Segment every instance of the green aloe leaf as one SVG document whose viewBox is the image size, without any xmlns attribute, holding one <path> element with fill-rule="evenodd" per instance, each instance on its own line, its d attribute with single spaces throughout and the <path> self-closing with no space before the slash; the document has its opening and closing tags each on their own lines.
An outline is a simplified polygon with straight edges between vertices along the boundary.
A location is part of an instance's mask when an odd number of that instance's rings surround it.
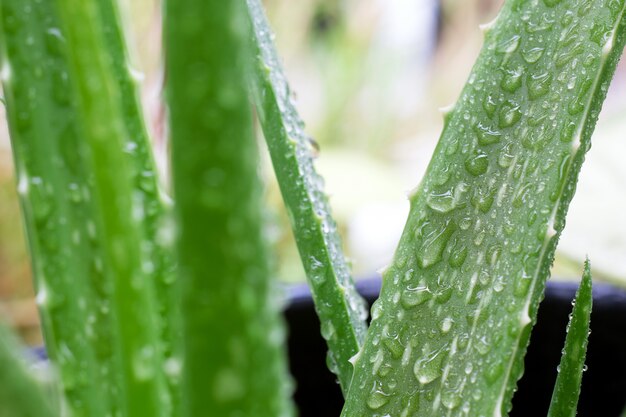
<svg viewBox="0 0 626 417">
<path fill-rule="evenodd" d="M 516 384 L 523 371 L 523 357 L 568 206 L 575 190 L 577 177 L 611 78 L 626 41 L 624 0 L 507 0 L 495 22 L 486 29 L 485 45 L 458 102 L 445 117 L 445 128 L 423 181 L 410 197 L 411 212 L 392 264 L 384 271 L 381 295 L 372 310 L 373 319 L 363 348 L 356 361 L 354 376 L 342 416 L 506 416 Z"/>
<path fill-rule="evenodd" d="M 158 330 L 149 313 L 153 309 L 143 296 L 151 292 L 152 277 L 163 277 L 169 267 L 167 257 L 158 256 L 154 238 L 163 210 L 157 191 L 157 181 L 135 89 L 130 73 L 114 1 L 102 0 L 88 2 L 89 16 L 81 15 L 79 20 L 63 19 L 58 7 L 68 7 L 67 3 L 10 0 L 1 2 L 3 86 L 7 99 L 7 108 L 21 203 L 24 214 L 48 353 L 58 367 L 68 415 L 101 415 L 127 412 L 143 398 L 133 395 L 126 401 L 120 387 L 133 385 L 136 376 L 144 387 L 161 380 L 160 342 L 148 334 Z M 115 211 L 122 208 L 112 196 L 111 183 L 122 184 L 119 195 L 134 204 L 126 217 L 140 224 L 136 252 L 129 252 L 141 273 L 132 272 L 133 280 L 119 273 L 118 265 L 109 265 L 108 258 L 123 247 L 113 242 L 102 224 L 103 212 L 115 216 Z M 76 37 L 75 27 L 87 23 L 89 36 L 77 35 L 83 40 L 102 37 L 101 47 L 79 52 L 89 65 L 77 68 L 76 53 L 80 48 L 73 44 L 66 27 Z M 103 162 L 101 149 L 94 151 L 93 138 L 106 136 L 110 150 L 121 164 Z M 112 70 L 112 89 L 104 88 L 94 68 L 99 66 L 105 79 Z M 119 353 L 119 343 L 135 343 L 132 348 L 127 344 L 123 348 L 132 352 L 123 363 Z M 169 395 L 159 394 L 159 410 L 166 412 Z M 96 88 L 77 99 L 78 89 L 86 84 Z M 97 115 L 100 108 L 85 106 L 86 102 L 116 109 Z M 135 339 L 119 340 L 121 326 L 127 334 L 138 335 Z M 128 307 L 137 310 L 126 316 L 121 310 Z M 133 285 L 133 291 L 122 290 L 119 286 Z M 122 368 L 126 370 L 127 384 L 122 381 Z M 94 166 L 98 166 L 99 178 L 94 177 Z M 106 123 L 113 129 L 98 130 Z M 133 246 L 132 237 L 124 243 Z M 136 302 L 132 293 L 141 294 Z M 114 112 L 116 119 L 106 120 Z M 130 226 L 128 237 L 134 235 Z"/>
<path fill-rule="evenodd" d="M 323 186 L 323 180 L 315 171 L 312 153 L 312 141 L 305 131 L 304 126 L 291 97 L 291 92 L 277 55 L 271 33 L 260 0 L 248 0 L 248 7 L 254 27 L 254 39 L 258 59 L 254 69 L 252 87 L 257 111 L 270 152 L 274 168 L 288 213 L 321 324 L 321 332 L 329 347 L 328 363 L 330 368 L 338 376 L 343 392 L 347 392 L 352 376 L 353 367 L 349 361 L 360 349 L 367 329 L 365 304 L 355 288 L 348 265 L 342 250 L 340 239 Z"/>
<path fill-rule="evenodd" d="M 54 417 L 59 415 L 57 411 L 52 408 L 39 385 L 28 371 L 23 355 L 23 350 L 8 329 L 0 325 L 0 417 Z"/>
<path fill-rule="evenodd" d="M 170 198 L 164 191 L 159 178 L 152 150 L 152 141 L 148 134 L 141 107 L 138 84 L 143 76 L 137 70 L 131 67 L 131 59 L 128 55 L 128 51 L 119 13 L 117 0 L 97 0 L 102 28 L 105 37 L 104 48 L 110 60 L 112 75 L 119 90 L 118 98 L 127 135 L 124 139 L 124 149 L 130 157 L 134 191 L 145 216 L 141 223 L 146 240 L 143 245 L 144 257 L 150 264 L 145 267 L 153 272 L 163 331 L 163 339 L 167 356 L 173 354 L 172 340 L 179 336 L 171 319 L 175 312 L 174 304 L 176 300 L 172 293 L 175 276 L 173 272 L 173 261 L 170 248 L 161 236 L 170 204 Z"/>
<path fill-rule="evenodd" d="M 592 279 L 589 260 L 585 264 L 582 280 L 576 295 L 572 313 L 567 328 L 567 334 L 550 407 L 547 417 L 575 417 L 577 413 L 577 406 L 580 393 L 582 378 L 585 367 L 585 362 L 590 326 L 590 322 L 593 298 L 592 293 Z"/>
<path fill-rule="evenodd" d="M 170 400 L 165 387 L 157 308 L 154 302 L 153 271 L 148 265 L 144 247 L 144 194 L 137 191 L 134 184 L 135 163 L 128 157 L 126 145 L 128 132 L 121 97 L 122 91 L 113 75 L 113 58 L 107 53 L 105 29 L 100 5 L 93 1 L 57 0 L 55 4 L 67 46 L 69 80 L 76 89 L 76 118 L 81 137 L 86 145 L 86 164 L 93 174 L 94 226 L 98 231 L 104 272 L 110 281 L 110 308 L 114 317 L 112 321 L 113 349 L 119 355 L 107 371 L 121 378 L 119 391 L 122 415 L 168 415 Z"/>
<path fill-rule="evenodd" d="M 162 344 L 161 349 L 172 401 L 172 414 L 177 416 L 181 361 L 178 343 L 180 333 L 174 288 L 175 277 L 171 242 L 163 236 L 173 235 L 169 221 L 170 199 L 162 188 L 152 151 L 152 142 L 146 127 L 139 98 L 138 84 L 141 76 L 136 69 L 131 68 L 130 60 L 119 13 L 117 0 L 97 0 L 102 28 L 105 37 L 103 45 L 111 63 L 111 73 L 119 90 L 118 97 L 126 133 L 123 146 L 129 157 L 133 186 L 133 195 L 143 216 L 141 223 L 141 232 L 143 239 L 141 246 L 144 269 L 149 272 L 155 290 Z"/>
<path fill-rule="evenodd" d="M 68 415 L 79 416 L 101 415 L 119 410 L 119 402 L 115 393 L 119 380 L 108 372 L 113 356 L 111 350 L 109 284 L 104 277 L 103 263 L 93 216 L 93 182 L 86 163 L 86 146 L 81 140 L 76 119 L 72 85 L 69 80 L 65 38 L 61 32 L 58 14 L 51 1 L 40 3 L 30 0 L 8 1 L 0 1 L 2 57 L 2 82 L 7 104 L 7 112 L 18 183 L 18 191 L 26 227 L 34 277 L 48 355 L 58 368 L 61 388 L 66 397 Z"/>
<path fill-rule="evenodd" d="M 165 8 L 167 91 L 170 119 L 175 212 L 178 229 L 177 251 L 182 297 L 183 348 L 184 358 L 182 406 L 183 416 L 211 415 L 228 417 L 245 416 L 273 417 L 291 415 L 289 399 L 291 389 L 283 350 L 284 332 L 279 316 L 279 296 L 271 282 L 262 227 L 262 188 L 258 175 L 258 152 L 254 136 L 246 79 L 252 47 L 244 0 L 221 1 L 169 0 Z"/>
</svg>

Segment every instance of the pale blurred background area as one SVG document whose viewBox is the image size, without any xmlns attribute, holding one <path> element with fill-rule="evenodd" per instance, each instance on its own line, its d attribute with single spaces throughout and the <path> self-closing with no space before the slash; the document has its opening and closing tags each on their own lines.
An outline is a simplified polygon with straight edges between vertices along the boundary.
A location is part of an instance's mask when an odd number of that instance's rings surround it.
<svg viewBox="0 0 626 417">
<path fill-rule="evenodd" d="M 442 118 L 438 109 L 455 102 L 481 47 L 483 36 L 477 25 L 493 20 L 503 0 L 270 0 L 266 0 L 269 18 L 276 34 L 276 42 L 308 131 L 320 146 L 317 168 L 325 178 L 335 217 L 342 233 L 344 245 L 357 278 L 372 277 L 390 261 L 408 213 L 407 192 L 418 184 L 428 163 L 442 127 Z M 626 166 L 620 158 L 626 154 L 626 68 L 622 65 L 611 87 L 570 211 L 552 274 L 557 279 L 578 279 L 587 253 L 593 262 L 594 278 L 626 286 Z M 21 329 L 28 341 L 38 342 L 37 324 L 24 241 L 15 194 L 6 124 L 3 116 L 0 122 L 0 315 Z M 157 0 L 124 0 L 126 21 L 132 35 L 133 67 L 146 74 L 142 85 L 145 109 L 158 151 L 159 160 L 164 167 L 163 109 L 160 103 L 163 78 L 160 53 L 161 21 Z M 265 147 L 260 147 L 268 180 L 267 193 L 270 204 L 277 273 L 282 281 L 303 282 L 304 276 Z"/>
</svg>

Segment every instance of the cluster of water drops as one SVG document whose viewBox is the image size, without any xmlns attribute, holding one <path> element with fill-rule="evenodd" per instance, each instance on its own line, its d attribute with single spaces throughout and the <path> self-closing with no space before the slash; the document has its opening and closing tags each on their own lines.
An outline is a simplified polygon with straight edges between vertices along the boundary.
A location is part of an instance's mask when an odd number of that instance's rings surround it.
<svg viewBox="0 0 626 417">
<path fill-rule="evenodd" d="M 371 388 L 367 405 L 371 415 L 382 416 L 391 408 L 411 415 L 412 409 L 442 409 L 442 415 L 475 415 L 488 396 L 494 407 L 484 415 L 498 415 L 514 390 L 503 381 L 516 379 L 521 373 L 521 360 L 512 353 L 537 306 L 535 298 L 547 272 L 547 262 L 563 222 L 563 206 L 573 193 L 572 182 L 582 154 L 590 146 L 586 124 L 593 123 L 598 111 L 591 97 L 607 88 L 601 74 L 611 48 L 622 7 L 617 1 L 607 0 L 603 6 L 560 0 L 544 0 L 540 6 L 533 2 L 511 2 L 514 12 L 502 17 L 497 30 L 487 33 L 486 47 L 457 105 L 446 116 L 447 127 L 430 171 L 420 187 L 411 197 L 412 211 L 404 240 L 397 251 L 394 265 L 386 271 L 383 296 L 372 308 L 373 325 L 381 334 L 366 349 L 371 375 L 358 381 Z M 400 374 L 389 370 L 402 367 Z"/>
</svg>

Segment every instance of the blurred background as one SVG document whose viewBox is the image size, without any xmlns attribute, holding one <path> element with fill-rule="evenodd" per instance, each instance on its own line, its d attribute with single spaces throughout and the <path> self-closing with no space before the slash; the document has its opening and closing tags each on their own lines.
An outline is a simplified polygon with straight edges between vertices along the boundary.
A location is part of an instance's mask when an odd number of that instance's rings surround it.
<svg viewBox="0 0 626 417">
<path fill-rule="evenodd" d="M 493 20 L 503 0 L 271 0 L 265 0 L 269 17 L 276 34 L 276 41 L 301 113 L 310 133 L 319 145 L 317 168 L 325 178 L 332 207 L 357 279 L 372 277 L 389 262 L 400 236 L 408 211 L 407 192 L 419 183 L 442 128 L 442 119 L 438 109 L 455 102 L 483 43 L 478 25 Z M 626 286 L 626 165 L 621 162 L 620 155 L 626 155 L 626 99 L 626 68 L 622 64 L 611 87 L 570 211 L 553 270 L 553 279 L 578 279 L 587 253 L 593 262 L 595 279 Z M 0 284 L 0 317 L 18 328 L 27 342 L 36 344 L 41 342 L 16 192 L 3 106 L 0 106 Z M 143 73 L 142 94 L 160 165 L 164 167 L 166 145 L 163 134 L 161 30 L 158 0 L 121 0 L 124 4 L 134 68 Z M 304 282 L 304 275 L 265 148 L 261 145 L 271 220 L 270 235 L 276 248 L 276 274 L 285 282 Z"/>
</svg>

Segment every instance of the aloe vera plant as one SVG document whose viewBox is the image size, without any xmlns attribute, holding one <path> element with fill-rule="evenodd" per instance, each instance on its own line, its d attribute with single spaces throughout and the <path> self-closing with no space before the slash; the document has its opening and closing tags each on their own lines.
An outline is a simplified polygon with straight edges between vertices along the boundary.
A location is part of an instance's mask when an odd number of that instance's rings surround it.
<svg viewBox="0 0 626 417">
<path fill-rule="evenodd" d="M 159 186 L 114 0 L 0 0 L 1 70 L 22 205 L 48 352 L 58 371 L 61 407 L 51 407 L 18 366 L 0 370 L 0 391 L 17 374 L 12 405 L 19 415 L 59 415 L 80 416 L 280 416 L 292 414 L 277 290 L 272 283 L 264 237 L 251 101 L 262 126 L 329 349 L 328 364 L 337 377 L 347 400 L 341 416 L 498 416 L 507 414 L 556 245 L 600 108 L 626 39 L 624 0 L 508 0 L 494 23 L 485 27 L 485 46 L 457 103 L 445 115 L 445 128 L 424 179 L 410 196 L 411 212 L 392 264 L 384 270 L 381 296 L 372 309 L 372 325 L 367 329 L 363 303 L 355 290 L 319 175 L 315 173 L 307 134 L 295 107 L 259 0 L 219 2 L 172 0 L 164 4 L 167 90 L 172 147 L 173 215 L 168 219 L 166 198 Z M 586 264 L 552 407 L 551 415 L 572 415 L 583 365 L 591 298 L 589 268 Z M 0 362 L 14 362 L 5 350 L 0 337 Z M 22 401 L 27 390 L 33 390 L 33 402 Z"/>
<path fill-rule="evenodd" d="M 53 417 L 57 415 L 40 387 L 34 380 L 27 370 L 25 358 L 19 355 L 17 347 L 18 343 L 5 327 L 0 327 L 0 367 L 2 371 L 0 375 L 0 403 L 2 407 L 0 411 L 0 417 Z"/>
<path fill-rule="evenodd" d="M 256 106 L 273 162 L 276 174 L 290 218 L 302 260 L 315 302 L 316 310 L 321 322 L 321 333 L 328 343 L 328 366 L 337 375 L 343 391 L 347 392 L 352 376 L 352 366 L 349 361 L 361 348 L 367 327 L 365 320 L 367 316 L 363 301 L 356 291 L 342 250 L 337 228 L 331 216 L 328 202 L 323 190 L 323 181 L 316 172 L 313 164 L 310 138 L 304 130 L 304 125 L 294 106 L 290 90 L 271 39 L 271 30 L 267 24 L 261 4 L 258 0 L 248 0 L 248 7 L 254 31 L 257 59 L 252 84 Z"/>
<path fill-rule="evenodd" d="M 590 324 L 592 301 L 592 284 L 590 264 L 587 259 L 581 284 L 575 298 L 573 310 L 567 328 L 567 335 L 560 364 L 557 369 L 559 373 L 557 379 L 549 411 L 547 417 L 576 417 L 578 400 L 583 372 L 585 371 L 584 359 L 586 354 Z"/>
<path fill-rule="evenodd" d="M 128 71 L 123 49 L 114 54 L 106 47 L 119 29 L 113 2 L 90 2 L 77 7 L 60 3 L 14 2 L 2 2 L 4 90 L 7 101 L 21 197 L 32 251 L 38 254 L 34 262 L 35 277 L 49 354 L 59 367 L 62 387 L 71 413 L 77 415 L 100 415 L 117 412 L 121 409 L 166 410 L 155 398 L 168 399 L 162 392 L 163 378 L 155 378 L 160 372 L 161 347 L 155 337 L 159 330 L 149 277 L 157 275 L 151 266 L 150 247 L 155 245 L 153 235 L 143 236 L 144 230 L 156 230 L 145 224 L 154 220 L 156 180 L 151 164 L 146 138 L 139 133 L 141 120 L 127 123 L 137 111 L 129 109 L 136 100 L 130 85 L 121 81 L 125 93 L 116 90 L 121 80 L 120 67 Z M 80 20 L 91 24 L 63 26 L 63 22 Z M 112 315 L 121 315 L 125 320 L 110 319 Z M 119 385 L 125 385 L 125 394 L 119 391 Z M 126 351 L 126 355 L 118 355 L 119 348 Z M 131 159 L 126 153 L 138 153 Z M 168 262 L 164 257 L 154 262 Z"/>
<path fill-rule="evenodd" d="M 244 1 L 209 2 L 188 0 L 167 2 L 166 25 L 167 70 L 169 75 L 168 94 L 172 130 L 174 185 L 179 234 L 178 245 L 179 272 L 181 278 L 183 347 L 185 366 L 183 373 L 182 409 L 184 416 L 202 416 L 207 408 L 217 415 L 284 416 L 291 414 L 288 399 L 290 385 L 281 349 L 283 331 L 278 319 L 277 298 L 268 280 L 269 272 L 261 225 L 260 188 L 256 174 L 257 159 L 245 79 L 251 47 Z M 187 47 L 195 44 L 196 52 L 189 55 Z M 207 25 L 213 28 L 212 32 L 205 31 Z"/>
<path fill-rule="evenodd" d="M 365 344 L 355 364 L 355 374 L 342 416 L 395 414 L 496 416 L 507 414 L 516 382 L 522 374 L 523 356 L 568 206 L 610 78 L 623 48 L 625 39 L 624 2 L 554 1 L 507 1 L 495 22 L 485 28 L 485 45 L 459 100 L 445 116 L 445 128 L 423 181 L 410 197 L 411 213 L 393 261 L 383 274 L 382 294 L 372 311 L 373 321 Z"/>
</svg>

